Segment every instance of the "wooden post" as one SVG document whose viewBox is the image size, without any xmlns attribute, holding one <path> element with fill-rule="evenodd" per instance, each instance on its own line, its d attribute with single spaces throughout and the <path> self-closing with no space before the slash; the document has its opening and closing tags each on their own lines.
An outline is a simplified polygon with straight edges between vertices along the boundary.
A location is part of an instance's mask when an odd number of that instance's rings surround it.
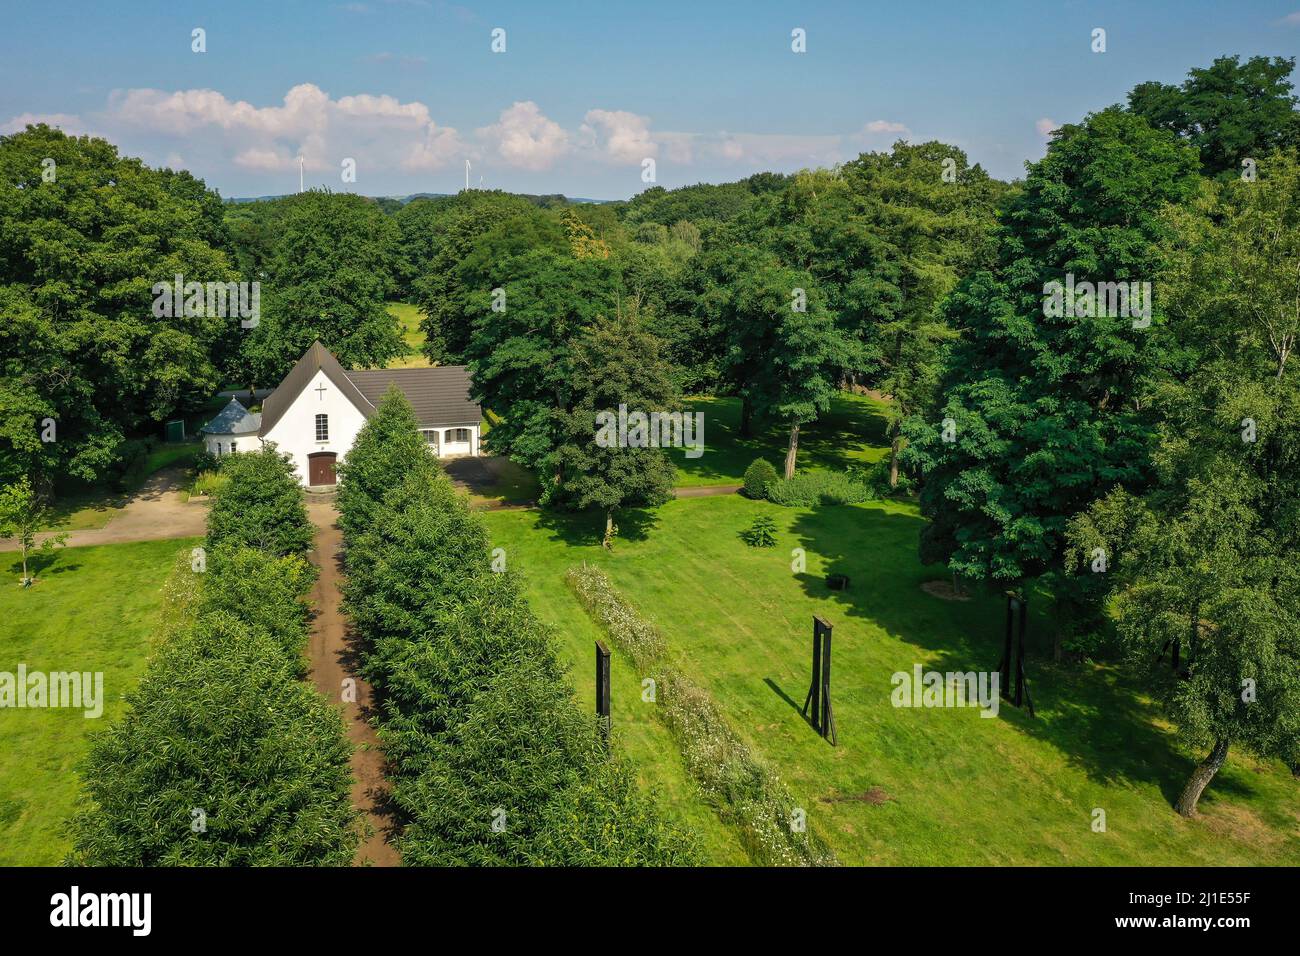
<svg viewBox="0 0 1300 956">
<path fill-rule="evenodd" d="M 1013 646 L 1013 623 L 1015 612 L 1018 607 L 1016 592 L 1009 590 L 1005 592 L 1006 598 L 1006 611 L 1003 655 L 998 666 L 1000 685 L 1000 696 L 1006 699 L 1011 699 L 1011 689 Z"/>
<path fill-rule="evenodd" d="M 610 651 L 598 639 L 595 643 L 596 653 L 596 711 L 604 745 L 609 747 L 611 727 L 610 704 Z"/>
<path fill-rule="evenodd" d="M 1018 707 L 1022 705 L 1024 688 L 1024 643 L 1027 615 L 1026 602 L 1023 596 L 1019 596 L 1018 604 L 1019 618 L 1017 644 L 1014 703 Z"/>
<path fill-rule="evenodd" d="M 828 738 L 834 747 L 837 743 L 837 738 L 830 695 L 831 675 L 831 648 L 832 626 L 818 618 L 815 627 L 823 627 L 823 643 L 821 682 L 822 686 L 822 713 L 821 730 L 823 738 Z"/>
<path fill-rule="evenodd" d="M 821 732 L 821 636 L 818 626 L 819 619 L 814 616 L 814 631 L 812 651 L 812 677 L 808 694 L 803 709 L 803 716 L 810 717 L 809 710 L 811 705 L 811 721 L 815 729 Z"/>
</svg>

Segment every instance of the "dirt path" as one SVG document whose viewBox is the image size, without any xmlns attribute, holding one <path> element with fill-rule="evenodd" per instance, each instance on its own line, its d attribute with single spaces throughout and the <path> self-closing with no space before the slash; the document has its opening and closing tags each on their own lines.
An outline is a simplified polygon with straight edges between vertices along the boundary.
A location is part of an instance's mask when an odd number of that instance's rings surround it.
<svg viewBox="0 0 1300 956">
<path fill-rule="evenodd" d="M 320 571 L 312 595 L 316 611 L 309 643 L 310 675 L 318 690 L 333 704 L 341 704 L 349 738 L 356 747 L 351 760 L 354 779 L 352 793 L 353 804 L 365 814 L 373 833 L 358 849 L 354 865 L 400 866 L 400 857 L 388 840 L 392 820 L 386 809 L 387 786 L 384 771 L 384 761 L 377 736 L 369 720 L 373 696 L 371 687 L 358 676 L 359 661 L 347 620 L 340 610 L 342 574 L 341 533 L 336 524 L 337 515 L 333 501 L 310 501 L 307 510 L 317 530 L 311 559 Z M 343 681 L 349 678 L 355 680 L 355 703 L 342 701 Z"/>
<path fill-rule="evenodd" d="M 207 506 L 202 503 L 182 501 L 180 493 L 186 471 L 181 467 L 161 469 L 149 477 L 139 491 L 132 495 L 119 513 L 115 514 L 104 528 L 75 531 L 68 533 L 67 546 L 71 547 L 202 536 L 206 533 Z M 18 550 L 18 544 L 14 539 L 0 541 L 0 551 Z M 48 537 L 52 532 L 37 534 L 38 543 Z"/>
<path fill-rule="evenodd" d="M 720 485 L 718 486 L 703 486 L 679 487 L 674 489 L 675 498 L 692 498 L 717 496 L 738 493 L 743 485 Z"/>
</svg>

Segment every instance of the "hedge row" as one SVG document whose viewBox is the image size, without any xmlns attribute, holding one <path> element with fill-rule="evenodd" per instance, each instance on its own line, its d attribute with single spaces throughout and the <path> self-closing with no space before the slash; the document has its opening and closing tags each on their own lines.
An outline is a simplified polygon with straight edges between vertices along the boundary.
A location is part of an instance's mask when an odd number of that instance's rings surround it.
<svg viewBox="0 0 1300 956">
<path fill-rule="evenodd" d="M 641 616 L 614 587 L 602 570 L 585 565 L 568 569 L 567 580 L 582 606 L 621 651 L 628 655 L 640 673 L 655 680 L 657 713 L 676 738 L 686 767 L 715 805 L 722 819 L 737 828 L 753 862 L 763 865 L 834 865 L 834 855 L 812 831 L 795 827 L 797 809 L 794 799 L 772 769 L 752 753 L 727 722 L 710 695 L 667 662 L 667 646 L 657 628 Z"/>
<path fill-rule="evenodd" d="M 359 634 L 365 637 L 364 674 L 373 684 L 380 704 L 379 730 L 390 765 L 391 794 L 404 824 L 400 847 L 406 865 L 655 865 L 695 863 L 695 852 L 686 835 L 660 818 L 651 799 L 639 792 L 632 769 L 605 752 L 594 717 L 581 713 L 553 649 L 551 633 L 533 615 L 513 574 L 492 571 L 486 531 L 419 441 L 414 416 L 402 396 L 391 393 L 361 432 L 342 471 L 339 501 L 347 548 L 346 607 Z"/>
<path fill-rule="evenodd" d="M 340 715 L 302 679 L 309 613 L 305 598 L 315 573 L 304 557 L 312 535 L 300 492 L 286 460 L 269 450 L 235 457 L 225 468 L 231 483 L 211 507 L 208 536 L 202 549 L 183 551 L 166 585 L 161 640 L 123 719 L 95 738 L 81 772 L 86 791 L 72 823 L 73 845 L 69 863 L 105 866 L 238 865 L 348 865 L 361 836 L 359 818 L 350 803 L 350 748 Z"/>
</svg>

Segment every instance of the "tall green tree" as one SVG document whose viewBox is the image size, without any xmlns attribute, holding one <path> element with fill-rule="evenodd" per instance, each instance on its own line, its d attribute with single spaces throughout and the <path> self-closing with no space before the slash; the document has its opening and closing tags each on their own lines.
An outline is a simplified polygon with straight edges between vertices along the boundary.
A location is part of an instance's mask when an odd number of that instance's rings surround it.
<svg viewBox="0 0 1300 956">
<path fill-rule="evenodd" d="M 97 137 L 74 138 L 42 124 L 0 139 L 0 431 L 0 482 L 28 475 L 44 493 L 58 475 L 90 482 L 113 474 L 128 438 L 156 428 L 168 417 L 200 407 L 220 384 L 213 356 L 233 349 L 240 331 L 238 318 L 174 309 L 171 315 L 154 314 L 156 282 L 227 282 L 239 278 L 229 257 L 219 198 L 187 173 L 151 169 Z"/>
<path fill-rule="evenodd" d="M 347 533 L 358 532 L 368 525 L 387 493 L 400 485 L 413 472 L 435 469 L 434 459 L 419 431 L 419 424 L 410 403 L 396 386 L 391 386 L 375 411 L 358 433 L 345 461 L 338 467 L 339 482 L 338 497 L 341 527 Z"/>
<path fill-rule="evenodd" d="M 232 456 L 224 461 L 221 471 L 230 479 L 209 509 L 206 548 L 214 552 L 223 548 L 250 547 L 276 557 L 305 554 L 311 548 L 314 532 L 305 510 L 304 495 L 289 456 L 278 453 L 272 443 L 256 451 Z"/>
<path fill-rule="evenodd" d="M 285 374 L 317 338 L 347 367 L 380 367 L 407 351 L 396 320 L 384 306 L 393 288 L 391 265 L 397 249 L 397 226 L 372 203 L 357 195 L 312 191 L 288 198 L 262 292 L 262 314 L 259 324 L 248 332 L 243 348 L 247 372 L 259 383 L 274 384 Z"/>
<path fill-rule="evenodd" d="M 1175 803 L 1179 812 L 1190 816 L 1233 746 L 1295 766 L 1300 759 L 1300 577 L 1294 559 L 1300 551 L 1300 507 L 1294 490 L 1300 483 L 1300 375 L 1290 359 L 1300 327 L 1300 160 L 1293 151 L 1262 156 L 1257 183 L 1236 178 L 1204 183 L 1194 202 L 1166 211 L 1169 228 L 1161 277 L 1170 329 L 1190 361 L 1153 379 L 1147 400 L 1159 413 L 1158 441 L 1153 455 L 1157 481 L 1140 496 L 1118 489 L 1073 522 L 1071 539 L 1079 556 L 1098 548 L 1113 559 L 1107 575 L 1119 636 L 1133 658 L 1148 668 L 1165 647 L 1178 649 L 1185 666 L 1180 677 L 1154 681 L 1186 745 L 1208 749 Z"/>
<path fill-rule="evenodd" d="M 1153 127 L 1173 132 L 1199 149 L 1202 171 L 1208 176 L 1241 174 L 1243 160 L 1256 159 L 1278 147 L 1300 146 L 1300 116 L 1290 77 L 1295 65 L 1295 58 L 1253 56 L 1243 63 L 1237 55 L 1217 58 L 1208 68 L 1193 68 L 1180 86 L 1151 81 L 1137 85 L 1128 96 L 1128 109 L 1146 119 Z"/>
<path fill-rule="evenodd" d="M 634 315 L 618 315 L 609 319 L 599 319 L 573 342 L 572 407 L 556 410 L 560 443 L 554 451 L 554 472 L 562 477 L 560 483 L 549 490 L 549 501 L 579 508 L 598 507 L 606 514 L 605 545 L 610 546 L 614 535 L 616 510 L 628 506 L 655 506 L 670 500 L 676 470 L 660 443 L 665 439 L 682 441 L 684 428 L 674 435 L 670 426 L 660 429 L 632 420 L 625 444 L 619 432 L 620 410 L 639 415 L 682 413 L 658 340 L 641 329 Z"/>
<path fill-rule="evenodd" d="M 543 241 L 537 230 L 547 223 L 553 227 L 544 244 L 558 248 L 562 236 L 554 219 L 542 216 L 526 198 L 497 191 L 467 190 L 446 201 L 411 203 L 398 217 L 410 280 L 410 298 L 424 314 L 420 327 L 425 334 L 424 353 L 434 362 L 462 361 L 472 333 L 474 321 L 483 308 L 481 293 L 501 285 L 491 275 L 492 266 L 507 254 L 519 254 Z M 474 255 L 484 235 L 518 219 L 520 231 L 502 230 L 496 234 L 495 259 L 484 249 L 478 257 Z"/>
<path fill-rule="evenodd" d="M 954 572 L 978 580 L 1018 582 L 1050 572 L 1060 576 L 1067 521 L 1119 483 L 1137 489 L 1150 480 L 1150 452 L 1155 438 L 1150 409 L 1142 403 L 1151 374 L 1180 360 L 1156 307 L 1148 324 L 1140 307 L 1143 285 L 1125 308 L 1083 295 L 1069 309 L 1053 307 L 1052 282 L 1153 282 L 1159 262 L 1157 243 L 1169 232 L 1160 210 L 1187 199 L 1197 187 L 1196 154 L 1168 132 L 1154 130 L 1141 118 L 1113 107 L 1061 129 L 1011 205 L 1000 233 L 997 268 L 977 272 L 959 284 L 945 304 L 946 319 L 964 335 L 951 353 L 940 388 L 942 408 L 925 418 L 917 416 L 904 423 L 905 459 L 925 475 L 920 504 L 929 521 L 922 533 L 921 554 L 925 562 L 945 561 Z M 1061 599 L 1093 606 L 1092 596 L 1061 588 Z"/>
<path fill-rule="evenodd" d="M 573 257 L 569 252 L 540 248 L 504 259 L 496 269 L 497 285 L 476 291 L 478 315 L 466 354 L 479 401 L 503 418 L 493 428 L 490 439 L 494 450 L 537 472 L 544 483 L 558 484 L 561 477 L 554 471 L 553 452 L 560 442 L 555 411 L 572 408 L 572 340 L 600 316 L 615 313 L 618 307 L 617 271 L 610 259 Z"/>
</svg>

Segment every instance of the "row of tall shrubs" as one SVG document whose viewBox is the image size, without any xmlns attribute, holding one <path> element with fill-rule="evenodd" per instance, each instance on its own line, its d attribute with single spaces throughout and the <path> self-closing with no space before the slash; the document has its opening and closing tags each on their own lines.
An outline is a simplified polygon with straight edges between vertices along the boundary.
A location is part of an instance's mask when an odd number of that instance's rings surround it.
<svg viewBox="0 0 1300 956">
<path fill-rule="evenodd" d="M 391 794 L 404 826 L 399 848 L 406 865 L 648 865 L 693 863 L 697 857 L 688 836 L 661 818 L 651 797 L 639 791 L 632 769 L 605 750 L 594 715 L 581 713 L 553 647 L 553 637 L 532 613 L 512 571 L 492 571 L 487 531 L 424 448 L 409 403 L 393 390 L 360 433 L 341 471 L 338 498 L 347 549 L 346 607 L 364 643 L 364 674 L 374 685 L 379 706 L 379 731 L 390 766 Z"/>
<path fill-rule="evenodd" d="M 641 675 L 654 679 L 656 713 L 676 738 L 685 765 L 724 821 L 736 828 L 753 862 L 762 865 L 833 865 L 836 860 L 824 841 L 807 828 L 807 810 L 802 811 L 772 768 L 751 752 L 724 717 L 710 694 L 670 664 L 667 646 L 658 629 L 625 600 L 602 571 L 586 564 L 568 569 L 567 582 L 586 611 L 605 632 L 616 647 L 629 656 Z"/>
<path fill-rule="evenodd" d="M 300 489 L 285 458 L 268 449 L 232 457 L 223 470 L 230 482 L 210 509 L 207 536 L 201 548 L 183 550 L 167 583 L 158 646 L 123 718 L 95 739 L 81 772 L 86 789 L 72 824 L 72 864 L 110 866 L 233 865 L 345 865 L 351 862 L 360 837 L 359 817 L 350 805 L 350 747 L 340 715 L 302 678 L 310 614 L 306 599 L 315 571 L 304 557 L 313 537 Z"/>
</svg>

